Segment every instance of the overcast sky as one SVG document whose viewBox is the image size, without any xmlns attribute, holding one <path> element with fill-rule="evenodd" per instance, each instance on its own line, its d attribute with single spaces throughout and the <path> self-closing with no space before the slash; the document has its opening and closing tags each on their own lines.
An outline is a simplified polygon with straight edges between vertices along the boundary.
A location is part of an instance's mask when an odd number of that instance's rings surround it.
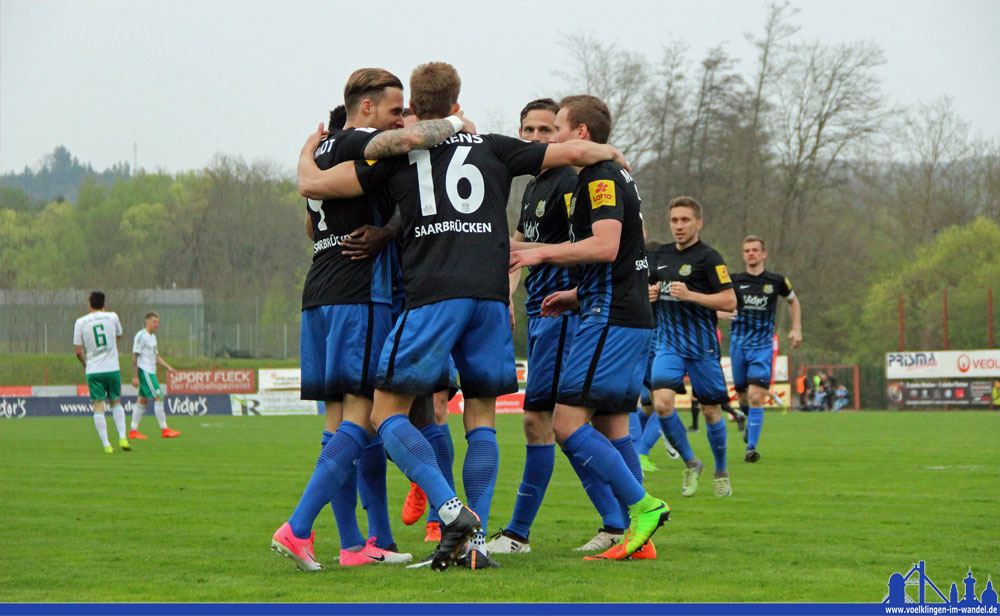
<svg viewBox="0 0 1000 616">
<path fill-rule="evenodd" d="M 180 1 L 100 1 L 0 0 L 0 170 L 18 172 L 61 144 L 98 170 L 133 158 L 133 142 L 137 140 L 139 167 L 175 171 L 204 167 L 216 152 L 269 160 L 291 171 L 303 139 L 340 99 L 349 72 L 364 65 L 388 68 L 406 81 L 415 64 L 439 59 L 455 65 L 463 80 L 460 102 L 468 115 L 486 128 L 516 127 L 518 110 L 534 96 L 563 94 L 567 85 L 552 73 L 572 66 L 561 35 L 587 33 L 656 59 L 662 43 L 672 38 L 688 42 L 692 64 L 718 43 L 740 62 L 741 73 L 751 72 L 756 55 L 742 33 L 763 31 L 765 4 L 752 1 L 544 1 L 366 2 Z M 1000 0 L 911 1 L 889 0 L 797 0 L 799 36 L 832 44 L 871 39 L 884 49 L 887 62 L 880 70 L 886 92 L 894 103 L 908 105 L 950 94 L 975 135 L 1000 140 Z"/>
</svg>

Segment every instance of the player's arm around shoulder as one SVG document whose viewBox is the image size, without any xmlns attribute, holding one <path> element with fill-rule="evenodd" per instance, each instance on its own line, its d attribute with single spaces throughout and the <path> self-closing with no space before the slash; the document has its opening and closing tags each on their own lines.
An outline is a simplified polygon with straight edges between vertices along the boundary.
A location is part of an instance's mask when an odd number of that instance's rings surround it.
<svg viewBox="0 0 1000 616">
<path fill-rule="evenodd" d="M 476 127 L 470 120 L 466 119 L 461 111 L 457 111 L 454 115 L 441 119 L 421 120 L 405 128 L 380 132 L 374 136 L 365 147 L 364 158 L 375 160 L 405 154 L 418 149 L 428 149 L 441 143 L 446 139 L 459 132 L 476 133 Z"/>
<path fill-rule="evenodd" d="M 321 124 L 319 129 L 308 137 L 301 150 L 297 166 L 297 177 L 300 195 L 310 199 L 335 199 L 361 196 L 363 191 L 354 168 L 354 161 L 345 162 L 326 170 L 320 170 L 315 161 L 314 155 L 321 140 L 325 135 Z"/>
<path fill-rule="evenodd" d="M 623 167 L 629 169 L 626 159 L 617 149 L 608 144 L 599 144 L 591 141 L 579 139 L 574 139 L 560 143 L 550 143 L 546 151 L 542 165 L 542 169 L 565 166 L 585 167 L 606 160 L 614 161 Z"/>
</svg>

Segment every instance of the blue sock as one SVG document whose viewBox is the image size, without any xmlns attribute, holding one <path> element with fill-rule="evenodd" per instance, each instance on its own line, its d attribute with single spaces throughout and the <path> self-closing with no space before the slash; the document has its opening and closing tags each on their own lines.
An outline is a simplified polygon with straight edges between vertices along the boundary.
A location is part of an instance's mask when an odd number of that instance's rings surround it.
<svg viewBox="0 0 1000 616">
<path fill-rule="evenodd" d="M 715 470 L 720 471 L 727 470 L 726 461 L 727 431 L 725 421 L 721 417 L 715 424 L 708 424 L 706 420 L 707 430 L 707 436 L 715 461 Z"/>
<path fill-rule="evenodd" d="M 759 407 L 753 407 L 749 409 L 747 427 L 748 447 L 756 448 L 762 427 L 763 419 L 763 408 Z"/>
<path fill-rule="evenodd" d="M 359 527 L 356 511 L 357 501 L 357 473 L 348 473 L 343 483 L 330 500 L 330 504 L 334 514 L 340 540 L 341 547 L 346 549 L 364 545 L 364 538 Z M 325 447 L 334 434 L 324 429 L 322 443 Z"/>
<path fill-rule="evenodd" d="M 432 507 L 437 508 L 450 499 L 456 497 L 455 491 L 448 484 L 438 467 L 433 449 L 418 429 L 414 428 L 405 414 L 389 416 L 378 428 L 378 434 L 382 439 L 385 447 L 394 462 L 409 480 L 418 484 L 424 491 Z"/>
<path fill-rule="evenodd" d="M 537 445 L 527 444 L 527 449 L 522 481 L 519 486 L 511 520 L 506 529 L 527 540 L 533 522 L 542 503 L 545 493 L 553 472 L 555 459 L 555 444 Z"/>
<path fill-rule="evenodd" d="M 375 436 L 370 441 L 367 447 L 363 450 L 358 466 L 358 489 L 362 505 L 366 512 L 368 520 L 368 536 L 376 538 L 375 547 L 385 548 L 394 543 L 389 520 L 386 480 L 387 461 L 384 447 L 380 438 Z"/>
<path fill-rule="evenodd" d="M 566 447 L 583 465 L 591 468 L 598 477 L 610 486 L 615 496 L 630 506 L 640 501 L 646 494 L 640 483 L 636 481 L 621 455 L 608 439 L 589 424 L 585 424 L 574 432 L 565 442 Z"/>
<path fill-rule="evenodd" d="M 569 461 L 574 471 L 580 480 L 581 484 L 595 508 L 601 517 L 604 527 L 615 529 L 624 529 L 626 526 L 623 520 L 618 503 L 609 485 L 600 479 L 589 466 L 584 466 L 568 449 L 561 449 Z"/>
<path fill-rule="evenodd" d="M 685 462 L 687 462 L 694 458 L 694 455 L 687 437 L 687 429 L 676 411 L 666 418 L 660 417 L 658 419 L 663 433 L 667 439 Z"/>
<path fill-rule="evenodd" d="M 473 429 L 466 434 L 468 446 L 463 467 L 463 480 L 468 507 L 479 516 L 483 529 L 488 529 L 488 521 L 499 465 L 499 454 L 495 428 L 483 426 Z"/>
<path fill-rule="evenodd" d="M 637 410 L 629 414 L 629 425 L 630 437 L 637 447 L 641 438 L 644 426 L 639 417 L 644 415 L 641 410 Z"/>
<path fill-rule="evenodd" d="M 630 439 L 626 437 L 611 442 L 621 455 L 627 466 L 636 480 L 641 486 L 643 483 L 643 473 L 637 452 Z M 623 500 L 617 499 L 622 512 L 623 520 L 627 526 L 630 522 L 630 517 L 627 504 Z"/>
<path fill-rule="evenodd" d="M 652 415 L 648 415 L 643 411 L 641 407 L 637 408 L 638 418 L 642 429 L 645 430 L 647 424 Z"/>
<path fill-rule="evenodd" d="M 646 423 L 640 442 L 635 447 L 638 453 L 647 456 L 660 437 L 661 431 L 661 427 L 659 421 L 651 421 Z"/>
<path fill-rule="evenodd" d="M 451 462 L 447 466 L 447 468 L 440 468 L 450 486 L 454 489 L 455 485 L 453 475 L 453 466 L 455 454 L 455 450 L 449 424 L 438 425 L 444 438 L 444 444 L 448 452 L 448 458 Z"/>
<path fill-rule="evenodd" d="M 355 464 L 369 440 L 369 434 L 358 425 L 344 420 L 322 450 L 316 468 L 295 510 L 288 520 L 294 535 L 300 539 L 309 538 L 314 521 L 326 503 L 330 501 L 348 478 L 356 473 Z"/>
<path fill-rule="evenodd" d="M 454 450 L 450 438 L 450 432 L 447 427 L 432 423 L 422 428 L 421 432 L 433 448 L 438 466 L 450 487 L 454 490 L 453 467 L 453 458 Z M 427 522 L 435 521 L 441 523 L 436 507 L 429 507 L 427 517 Z"/>
</svg>

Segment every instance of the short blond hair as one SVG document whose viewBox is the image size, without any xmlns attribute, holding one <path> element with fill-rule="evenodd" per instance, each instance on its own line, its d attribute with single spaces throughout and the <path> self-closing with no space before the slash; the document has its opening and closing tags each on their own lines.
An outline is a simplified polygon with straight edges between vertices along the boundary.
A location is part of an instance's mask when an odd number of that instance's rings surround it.
<svg viewBox="0 0 1000 616">
<path fill-rule="evenodd" d="M 594 143 L 604 144 L 608 143 L 613 124 L 609 109 L 605 103 L 595 96 L 587 95 L 571 95 L 563 98 L 559 104 L 561 109 L 567 109 L 567 118 L 573 129 L 581 125 L 586 125 L 591 139 Z"/>
<path fill-rule="evenodd" d="M 669 204 L 668 211 L 678 207 L 686 207 L 691 208 L 696 218 L 700 220 L 703 218 L 703 209 L 700 203 L 692 197 L 686 196 L 681 196 L 673 199 Z"/>
<path fill-rule="evenodd" d="M 442 62 L 431 62 L 417 66 L 412 73 L 410 79 L 410 101 L 415 115 L 421 119 L 437 119 L 446 117 L 457 102 L 461 86 L 461 80 L 456 70 L 452 65 Z"/>
</svg>

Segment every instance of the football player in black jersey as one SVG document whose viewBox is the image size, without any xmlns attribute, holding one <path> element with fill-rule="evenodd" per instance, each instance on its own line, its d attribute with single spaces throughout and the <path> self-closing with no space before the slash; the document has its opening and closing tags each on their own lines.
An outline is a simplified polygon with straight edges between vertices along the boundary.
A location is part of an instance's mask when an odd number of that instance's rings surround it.
<svg viewBox="0 0 1000 616">
<path fill-rule="evenodd" d="M 681 495 L 692 496 L 695 492 L 703 465 L 690 448 L 684 423 L 675 411 L 675 392 L 684 392 L 684 375 L 689 375 L 694 398 L 701 403 L 709 440 L 715 461 L 715 496 L 729 496 L 732 492 L 726 461 L 727 432 L 720 405 L 728 400 L 728 390 L 720 363 L 720 353 L 717 335 L 717 311 L 734 309 L 736 300 L 726 266 L 720 254 L 699 239 L 703 218 L 701 204 L 691 197 L 677 197 L 669 205 L 670 223 L 675 242 L 663 244 L 651 255 L 649 300 L 654 302 L 657 313 L 656 352 L 652 370 L 653 401 L 664 434 L 686 463 Z"/>
<path fill-rule="evenodd" d="M 422 488 L 442 519 L 442 538 L 431 564 L 436 570 L 449 567 L 466 541 L 472 537 L 474 545 L 462 563 L 474 569 L 495 565 L 487 556 L 482 527 L 487 521 L 499 461 L 494 423 L 496 396 L 517 390 L 509 315 L 509 243 L 506 210 L 512 176 L 526 174 L 537 175 L 542 169 L 568 165 L 586 165 L 622 157 L 614 148 L 581 140 L 548 146 L 497 135 L 461 134 L 447 140 L 438 147 L 379 162 L 360 161 L 321 172 L 309 156 L 299 156 L 300 188 L 307 196 L 348 197 L 384 190 L 399 205 L 403 226 L 403 272 L 407 304 L 380 355 L 372 420 L 395 463 Z M 457 365 L 466 402 L 463 416 L 469 444 L 463 470 L 469 508 L 464 505 L 444 479 L 425 438 L 405 417 L 415 395 L 432 393 L 450 354 Z M 423 120 L 457 112 L 460 81 L 453 67 L 442 62 L 418 66 L 411 77 L 411 109 Z"/>
<path fill-rule="evenodd" d="M 756 449 L 763 422 L 763 400 L 771 385 L 774 328 L 778 297 L 786 297 L 793 326 L 788 335 L 794 349 L 801 343 L 801 310 L 799 301 L 786 276 L 765 270 L 766 250 L 764 238 L 750 234 L 742 243 L 742 255 L 747 271 L 736 273 L 732 277 L 737 299 L 737 310 L 730 312 L 719 312 L 720 317 L 733 320 L 730 331 L 730 352 L 734 385 L 739 396 L 740 406 L 748 415 L 746 435 L 747 448 L 745 462 L 757 462 L 760 456 Z"/>
<path fill-rule="evenodd" d="M 528 378 L 525 392 L 523 426 L 527 443 L 523 477 L 519 485 L 511 520 L 487 545 L 489 554 L 530 552 L 529 532 L 543 499 L 554 468 L 555 452 L 552 418 L 561 366 L 565 361 L 580 318 L 577 311 L 570 311 L 556 318 L 541 317 L 541 303 L 550 293 L 575 287 L 575 273 L 571 268 L 549 265 L 539 265 L 531 269 L 525 281 L 528 337 Z M 577 182 L 576 170 L 570 166 L 547 170 L 529 182 L 524 191 L 518 227 L 512 238 L 512 247 L 528 242 L 557 244 L 569 241 L 569 207 Z M 574 468 L 582 473 L 581 480 L 588 494 L 602 515 L 604 526 L 598 535 L 602 542 L 588 541 L 587 548 L 603 551 L 620 540 L 624 527 L 619 506 L 608 485 L 601 481 L 586 467 L 574 463 Z M 519 136 L 526 141 L 549 143 L 555 132 L 555 117 L 560 105 L 550 98 L 532 100 L 521 110 Z M 510 275 L 510 291 L 511 323 L 514 328 L 513 297 L 522 276 L 520 268 Z M 566 452 L 572 464 L 574 459 Z"/>
<path fill-rule="evenodd" d="M 582 168 L 570 207 L 570 243 L 541 245 L 511 253 L 511 269 L 542 264 L 578 267 L 578 287 L 572 290 L 554 292 L 542 301 L 541 314 L 555 317 L 575 308 L 581 311 L 580 323 L 568 357 L 560 373 L 553 422 L 555 440 L 584 466 L 592 469 L 612 489 L 623 508 L 623 519 L 632 518 L 625 540 L 596 558 L 625 559 L 641 548 L 650 555 L 654 549 L 648 539 L 669 516 L 669 505 L 644 491 L 640 463 L 629 434 L 629 415 L 634 409 L 642 386 L 653 319 L 647 296 L 648 265 L 644 245 L 639 196 L 632 176 L 619 163 L 601 162 Z M 611 117 L 606 105 L 594 96 L 581 95 L 562 99 L 556 119 L 556 142 L 579 138 L 605 143 L 610 135 Z"/>
<path fill-rule="evenodd" d="M 298 567 L 309 571 L 321 568 L 313 553 L 311 528 L 315 519 L 327 501 L 333 505 L 341 541 L 340 565 L 409 561 L 408 554 L 397 554 L 389 525 L 385 491 L 385 453 L 379 438 L 371 438 L 370 416 L 376 360 L 392 323 L 389 255 L 382 253 L 373 259 L 355 260 L 344 254 L 343 241 L 360 226 L 385 224 L 392 212 L 392 203 L 379 195 L 369 198 L 340 201 L 310 199 L 307 205 L 308 233 L 313 240 L 314 256 L 303 288 L 301 341 L 302 398 L 326 402 L 328 416 L 322 452 L 314 474 L 291 518 L 272 536 L 272 548 L 293 559 Z M 327 168 L 343 160 L 394 154 L 432 146 L 458 130 L 448 119 L 402 128 L 402 85 L 399 79 L 384 69 L 359 69 L 350 76 L 344 91 L 346 114 L 344 129 L 331 132 L 322 142 L 312 143 L 305 155 Z M 357 474 L 361 475 L 362 501 L 369 515 L 369 542 L 361 536 L 355 514 Z"/>
</svg>

